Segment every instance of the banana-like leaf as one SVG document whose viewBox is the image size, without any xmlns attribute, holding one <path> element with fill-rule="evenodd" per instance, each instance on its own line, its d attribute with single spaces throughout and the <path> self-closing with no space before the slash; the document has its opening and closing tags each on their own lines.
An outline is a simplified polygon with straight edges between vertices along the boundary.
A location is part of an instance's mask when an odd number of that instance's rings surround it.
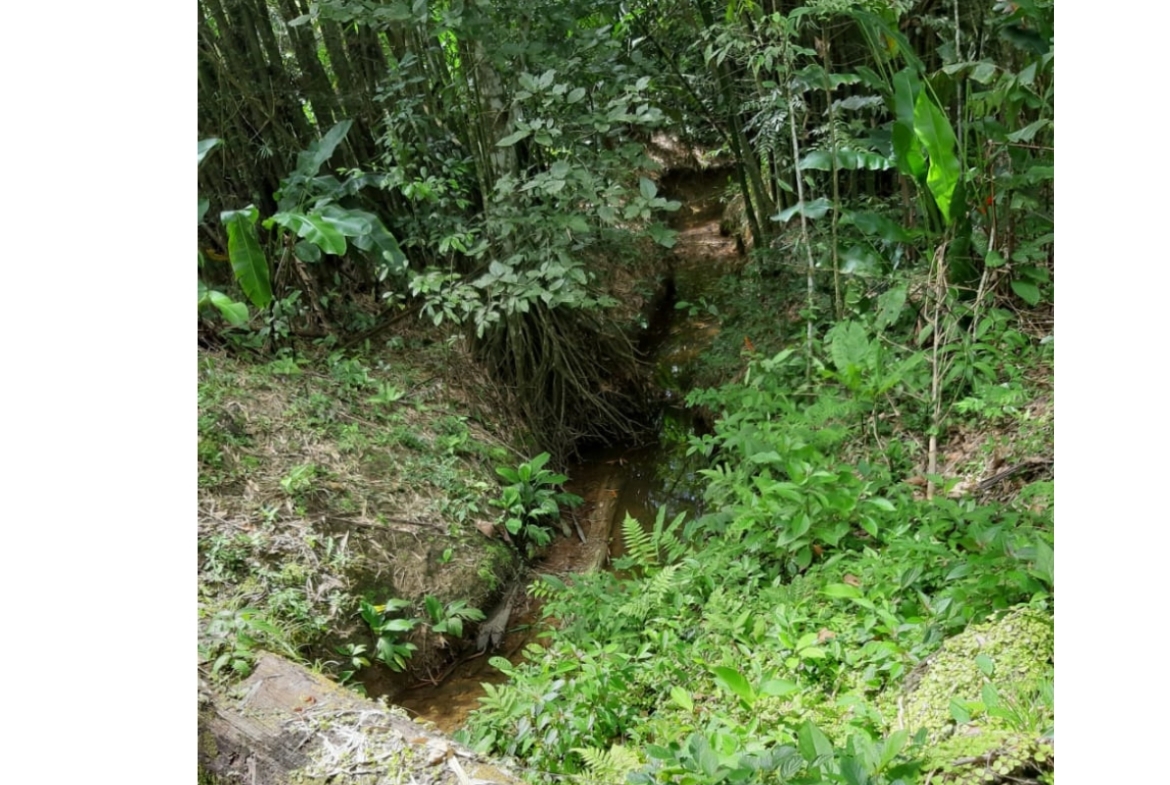
<svg viewBox="0 0 1170 785">
<path fill-rule="evenodd" d="M 267 260 L 259 244 L 255 226 L 258 216 L 258 209 L 250 205 L 245 209 L 222 212 L 220 218 L 228 233 L 228 254 L 237 281 L 251 302 L 259 309 L 267 307 L 272 298 L 269 268 Z"/>
<path fill-rule="evenodd" d="M 307 214 L 292 211 L 283 211 L 275 214 L 264 222 L 265 227 L 270 227 L 275 223 L 294 232 L 299 236 L 317 245 L 326 253 L 340 256 L 345 254 L 347 247 L 345 236 L 322 216 L 314 213 Z"/>
<path fill-rule="evenodd" d="M 220 143 L 220 139 L 214 137 L 198 141 L 198 164 L 201 164 L 205 157 L 214 147 Z"/>
<path fill-rule="evenodd" d="M 927 172 L 926 162 L 915 129 L 915 110 L 917 97 L 922 94 L 922 88 L 915 74 L 909 69 L 905 69 L 894 76 L 894 106 L 896 119 L 893 127 L 892 138 L 896 164 L 899 171 L 921 182 Z"/>
<path fill-rule="evenodd" d="M 353 120 L 347 119 L 336 124 L 325 134 L 323 138 L 310 144 L 306 150 L 298 154 L 297 164 L 295 171 L 307 177 L 312 177 L 316 175 L 322 166 L 333 154 L 337 146 L 346 136 L 352 125 Z"/>
<path fill-rule="evenodd" d="M 347 237 L 356 237 L 369 234 L 372 229 L 370 218 L 370 214 L 359 210 L 351 210 L 335 204 L 328 204 L 316 211 L 319 216 L 333 226 L 343 235 Z"/>
<path fill-rule="evenodd" d="M 201 279 L 198 283 L 198 307 L 203 308 L 210 305 L 218 309 L 225 319 L 234 326 L 242 326 L 247 323 L 249 317 L 247 305 L 235 301 L 226 295 L 216 290 L 210 290 Z"/>
<path fill-rule="evenodd" d="M 381 254 L 381 258 L 390 263 L 393 272 L 403 272 L 407 266 L 407 260 L 397 240 L 387 229 L 378 216 L 365 211 L 351 209 L 346 211 L 352 216 L 358 217 L 368 222 L 369 229 L 365 234 L 354 236 L 354 244 L 363 251 L 371 251 L 376 248 Z"/>
<path fill-rule="evenodd" d="M 914 125 L 916 136 L 926 149 L 929 157 L 929 168 L 925 182 L 946 222 L 951 223 L 955 217 L 954 200 L 955 192 L 961 176 L 961 164 L 955 151 L 956 138 L 948 120 L 942 112 L 928 96 L 925 91 L 920 91 L 916 100 L 914 112 Z"/>
<path fill-rule="evenodd" d="M 216 307 L 224 318 L 231 324 L 238 327 L 245 325 L 249 318 L 248 309 L 246 304 L 234 301 L 228 296 L 218 291 L 210 291 L 208 297 L 211 304 Z"/>
</svg>

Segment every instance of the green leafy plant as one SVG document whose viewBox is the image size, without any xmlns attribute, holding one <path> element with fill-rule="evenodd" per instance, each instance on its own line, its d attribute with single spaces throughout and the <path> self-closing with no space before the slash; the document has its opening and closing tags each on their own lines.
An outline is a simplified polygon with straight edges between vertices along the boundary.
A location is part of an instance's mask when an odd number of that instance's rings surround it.
<svg viewBox="0 0 1170 785">
<path fill-rule="evenodd" d="M 456 600 L 444 606 L 437 598 L 429 594 L 423 599 L 431 631 L 437 635 L 459 638 L 463 636 L 463 621 L 480 621 L 485 618 L 484 613 L 477 608 L 469 606 L 467 600 Z"/>
<path fill-rule="evenodd" d="M 509 534 L 518 537 L 525 545 L 530 557 L 536 549 L 551 542 L 551 529 L 547 522 L 559 516 L 561 504 L 572 507 L 583 503 L 582 497 L 558 489 L 568 478 L 564 475 L 543 468 L 551 458 L 547 451 L 515 467 L 497 467 L 496 471 L 508 484 L 503 487 L 499 498 L 491 500 L 490 504 L 504 511 L 504 525 Z"/>
<path fill-rule="evenodd" d="M 346 684 L 353 678 L 360 669 L 370 666 L 370 661 L 365 655 L 369 648 L 364 644 L 356 644 L 350 643 L 337 648 L 337 652 L 347 659 L 337 678 L 341 684 Z"/>
<path fill-rule="evenodd" d="M 268 620 L 265 614 L 254 608 L 226 609 L 216 611 L 201 629 L 199 645 L 200 660 L 210 663 L 212 673 L 219 674 L 229 669 L 238 677 L 246 676 L 254 665 L 256 651 L 263 645 L 274 648 L 287 656 L 296 658 L 296 652 L 288 644 L 282 630 Z"/>
<path fill-rule="evenodd" d="M 249 316 L 247 304 L 237 302 L 221 291 L 210 289 L 200 277 L 198 284 L 198 308 L 202 309 L 209 306 L 216 308 L 224 319 L 231 325 L 239 327 L 247 323 Z M 208 153 L 221 143 L 217 137 L 198 141 L 198 165 L 201 166 Z M 201 196 L 198 201 L 198 224 L 202 224 L 209 207 L 209 201 Z M 199 270 L 203 269 L 206 263 L 204 252 L 198 251 Z"/>
<path fill-rule="evenodd" d="M 410 607 L 410 603 L 404 600 L 392 598 L 385 603 L 376 605 L 365 599 L 361 600 L 359 613 L 376 637 L 374 655 L 376 659 L 395 671 L 401 672 L 406 669 L 408 661 L 417 647 L 414 643 L 404 640 L 405 635 L 414 630 L 422 621 L 416 618 L 403 618 L 394 616 L 397 612 Z"/>
<path fill-rule="evenodd" d="M 288 474 L 281 478 L 280 485 L 289 496 L 299 496 L 312 489 L 318 471 L 315 464 L 301 464 L 293 467 Z"/>
</svg>

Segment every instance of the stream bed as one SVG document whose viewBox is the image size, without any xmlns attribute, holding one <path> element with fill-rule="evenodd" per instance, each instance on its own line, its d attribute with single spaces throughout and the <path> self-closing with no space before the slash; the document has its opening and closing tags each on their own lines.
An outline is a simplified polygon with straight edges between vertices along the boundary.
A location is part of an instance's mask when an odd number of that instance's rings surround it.
<svg viewBox="0 0 1170 785">
<path fill-rule="evenodd" d="M 729 177 L 725 171 L 673 172 L 662 179 L 663 194 L 683 204 L 670 223 L 678 233 L 671 273 L 649 319 L 648 347 L 662 399 L 656 441 L 593 451 L 569 468 L 566 489 L 586 499 L 574 514 L 584 539 L 558 536 L 530 572 L 564 577 L 605 567 L 625 550 L 620 528 L 628 515 L 651 527 L 661 507 L 666 509 L 667 520 L 684 511 L 688 520 L 703 513 L 702 487 L 696 472 L 702 465 L 686 455 L 686 439 L 697 426 L 683 399 L 691 387 L 694 365 L 720 330 L 717 316 L 703 306 L 676 308 L 677 303 L 701 303 L 711 296 L 720 277 L 734 271 L 741 261 L 734 237 L 724 237 L 719 230 L 723 207 L 719 198 Z M 496 651 L 462 660 L 440 678 L 438 684 L 420 684 L 395 696 L 394 701 L 422 721 L 431 721 L 446 734 L 458 729 L 479 705 L 484 683 L 503 683 L 507 678 L 488 663 L 495 654 L 519 663 L 526 644 L 533 639 L 541 616 L 539 603 L 521 590 L 514 595 L 508 632 Z"/>
</svg>

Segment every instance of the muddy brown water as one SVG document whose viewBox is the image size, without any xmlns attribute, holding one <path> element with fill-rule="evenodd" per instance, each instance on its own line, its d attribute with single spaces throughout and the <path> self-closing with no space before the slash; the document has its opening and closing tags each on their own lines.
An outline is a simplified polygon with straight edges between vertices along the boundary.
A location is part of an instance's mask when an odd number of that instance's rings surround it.
<svg viewBox="0 0 1170 785">
<path fill-rule="evenodd" d="M 649 343 L 664 401 L 658 442 L 597 450 L 569 469 L 570 481 L 565 488 L 586 500 L 574 513 L 584 538 L 557 536 L 530 572 L 531 579 L 546 573 L 562 578 L 606 567 L 624 551 L 620 527 L 628 514 L 650 528 L 661 508 L 665 507 L 668 521 L 682 511 L 690 518 L 703 513 L 697 461 L 686 456 L 685 436 L 692 431 L 692 416 L 683 403 L 695 362 L 720 330 L 717 317 L 705 310 L 675 309 L 677 301 L 696 302 L 712 293 L 716 282 L 740 263 L 734 238 L 721 236 L 719 225 L 723 210 L 720 198 L 728 181 L 727 171 L 671 173 L 662 179 L 663 193 L 684 203 L 670 223 L 678 233 L 668 291 L 651 317 Z M 521 590 L 517 595 L 507 635 L 496 651 L 459 662 L 434 684 L 425 683 L 395 695 L 393 702 L 448 734 L 461 727 L 484 694 L 484 683 L 502 684 L 507 678 L 488 663 L 492 656 L 503 655 L 514 663 L 522 662 L 524 645 L 533 640 L 541 620 L 539 603 Z"/>
</svg>

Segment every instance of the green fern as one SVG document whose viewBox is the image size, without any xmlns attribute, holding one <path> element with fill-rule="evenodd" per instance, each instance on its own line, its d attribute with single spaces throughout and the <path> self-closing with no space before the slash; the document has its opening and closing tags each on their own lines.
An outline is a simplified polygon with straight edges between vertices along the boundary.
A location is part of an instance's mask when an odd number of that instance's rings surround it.
<svg viewBox="0 0 1170 785">
<path fill-rule="evenodd" d="M 641 581 L 640 590 L 635 597 L 618 608 L 618 612 L 623 615 L 634 618 L 640 622 L 644 622 L 650 615 L 652 610 L 663 604 L 664 600 L 678 589 L 681 582 L 676 576 L 681 565 L 675 564 L 667 566 L 647 580 Z"/>
<path fill-rule="evenodd" d="M 643 764 L 636 753 L 625 747 L 615 744 L 608 750 L 601 750 L 593 747 L 575 748 L 571 751 L 579 754 L 585 763 L 588 774 L 585 783 L 625 783 L 627 775 L 638 769 Z"/>
<path fill-rule="evenodd" d="M 631 560 L 634 568 L 640 569 L 648 576 L 653 574 L 662 566 L 676 562 L 687 550 L 685 544 L 675 534 L 685 518 L 685 513 L 680 513 L 667 525 L 665 521 L 665 508 L 660 508 L 652 529 L 648 531 L 642 526 L 641 522 L 627 514 L 622 524 L 623 536 L 627 558 Z"/>
<path fill-rule="evenodd" d="M 622 524 L 623 537 L 625 545 L 626 554 L 634 563 L 637 568 L 648 571 L 658 565 L 658 554 L 652 535 L 642 526 L 641 522 L 627 513 Z"/>
</svg>

